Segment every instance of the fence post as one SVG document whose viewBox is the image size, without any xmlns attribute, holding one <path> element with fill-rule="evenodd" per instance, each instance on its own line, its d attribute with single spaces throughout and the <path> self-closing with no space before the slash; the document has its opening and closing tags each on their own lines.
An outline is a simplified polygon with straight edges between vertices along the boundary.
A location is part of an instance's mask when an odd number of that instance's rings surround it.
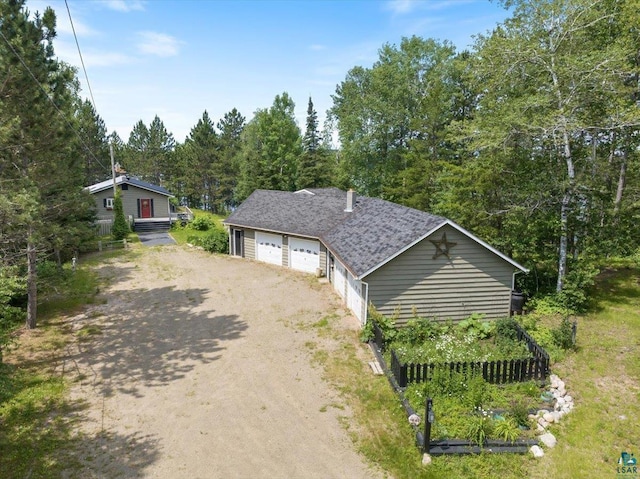
<svg viewBox="0 0 640 479">
<path fill-rule="evenodd" d="M 423 453 L 430 453 L 431 431 L 431 425 L 434 420 L 434 415 L 432 405 L 432 399 L 428 398 L 426 402 L 425 415 L 425 429 L 424 438 Z"/>
<path fill-rule="evenodd" d="M 102 242 L 100 239 L 98 242 L 98 246 L 99 252 L 102 252 Z"/>
</svg>

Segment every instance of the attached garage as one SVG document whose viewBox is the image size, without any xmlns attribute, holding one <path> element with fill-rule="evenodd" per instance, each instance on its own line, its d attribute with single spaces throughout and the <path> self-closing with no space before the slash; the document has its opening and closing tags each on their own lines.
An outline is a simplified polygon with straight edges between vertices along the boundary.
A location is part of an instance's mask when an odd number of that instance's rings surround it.
<svg viewBox="0 0 640 479">
<path fill-rule="evenodd" d="M 282 265 L 282 235 L 260 232 L 256 232 L 255 236 L 256 244 L 256 259 L 265 262 L 277 265 Z"/>
<path fill-rule="evenodd" d="M 320 244 L 318 241 L 303 239 L 301 238 L 289 237 L 289 263 L 292 269 L 311 273 L 315 273 L 318 268 L 320 268 Z"/>
<path fill-rule="evenodd" d="M 362 297 L 362 281 L 355 279 L 349 272 L 348 274 L 347 295 L 346 302 L 349 309 L 353 312 L 360 322 L 364 324 L 365 320 L 364 309 L 364 301 Z"/>
<path fill-rule="evenodd" d="M 224 221 L 230 229 L 231 251 L 250 259 L 255 259 L 309 273 L 322 269 L 340 297 L 362 324 L 366 324 L 369 305 L 375 307 L 379 313 L 395 317 L 397 325 L 401 325 L 416 315 L 439 320 L 460 320 L 474 313 L 479 313 L 490 319 L 508 316 L 515 272 L 527 272 L 525 268 L 448 219 L 376 198 L 359 197 L 352 191 L 346 192 L 333 188 L 300 190 L 296 192 L 256 190 Z M 234 230 L 243 230 L 244 245 L 241 236 Z"/>
<path fill-rule="evenodd" d="M 346 290 L 346 270 L 344 266 L 340 262 L 336 261 L 335 264 L 335 271 L 333 279 L 334 288 L 342 298 L 345 298 Z"/>
</svg>

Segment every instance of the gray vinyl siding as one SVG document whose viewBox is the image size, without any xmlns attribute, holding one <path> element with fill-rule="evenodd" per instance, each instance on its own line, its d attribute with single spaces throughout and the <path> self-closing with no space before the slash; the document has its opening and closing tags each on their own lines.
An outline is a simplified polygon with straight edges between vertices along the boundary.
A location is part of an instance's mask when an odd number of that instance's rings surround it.
<svg viewBox="0 0 640 479">
<path fill-rule="evenodd" d="M 398 324 L 403 324 L 414 315 L 414 309 L 418 316 L 443 320 L 461 320 L 473 313 L 483 313 L 488 319 L 503 317 L 509 314 L 513 266 L 474 241 L 447 225 L 363 279 L 369 286 L 369 300 L 382 314 L 392 316 L 395 311 L 399 311 Z M 443 255 L 434 260 L 435 247 L 428 239 L 440 240 L 444 231 L 449 242 L 458 243 L 450 249 L 450 260 Z"/>
<path fill-rule="evenodd" d="M 250 259 L 256 259 L 255 252 L 255 230 L 244 230 L 244 248 L 245 258 Z"/>
<path fill-rule="evenodd" d="M 282 237 L 282 264 L 285 268 L 289 266 L 289 237 L 284 235 Z"/>
<path fill-rule="evenodd" d="M 153 217 L 169 217 L 169 200 L 167 196 L 131 185 L 128 185 L 128 189 L 121 191 L 125 216 L 131 216 L 139 219 L 137 199 L 153 199 Z M 99 219 L 113 219 L 113 210 L 109 210 L 104 207 L 104 198 L 114 198 L 113 189 L 109 189 L 94 193 L 93 195 L 96 202 L 97 210 L 97 215 Z"/>
</svg>

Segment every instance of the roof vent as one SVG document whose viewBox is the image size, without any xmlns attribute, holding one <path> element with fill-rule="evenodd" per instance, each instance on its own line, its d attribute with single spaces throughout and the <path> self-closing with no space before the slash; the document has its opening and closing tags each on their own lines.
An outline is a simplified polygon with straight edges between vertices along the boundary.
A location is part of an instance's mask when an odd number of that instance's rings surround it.
<svg viewBox="0 0 640 479">
<path fill-rule="evenodd" d="M 347 193 L 347 203 L 346 207 L 345 212 L 352 212 L 356 201 L 356 193 L 353 189 L 349 189 Z"/>
</svg>

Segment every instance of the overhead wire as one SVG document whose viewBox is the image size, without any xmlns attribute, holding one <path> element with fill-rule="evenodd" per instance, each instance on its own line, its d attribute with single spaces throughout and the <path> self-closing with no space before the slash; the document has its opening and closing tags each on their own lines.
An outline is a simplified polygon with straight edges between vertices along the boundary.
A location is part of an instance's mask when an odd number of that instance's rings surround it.
<svg viewBox="0 0 640 479">
<path fill-rule="evenodd" d="M 110 168 L 106 167 L 97 157 L 85 142 L 81 135 L 70 122 L 59 108 L 41 83 L 18 52 L 0 29 L 0 35 L 13 53 L 17 58 L 31 77 L 33 79 L 57 112 L 67 125 L 76 135 L 85 149 L 90 155 L 100 166 L 106 170 L 110 170 Z"/>
<path fill-rule="evenodd" d="M 92 103 L 95 111 L 97 112 L 96 102 L 95 101 L 90 83 L 84 62 L 79 43 L 76 33 L 70 10 L 67 0 L 65 0 L 65 4 L 68 14 L 69 19 L 74 37 L 80 59 L 82 67 L 84 73 L 88 88 Z"/>
</svg>

